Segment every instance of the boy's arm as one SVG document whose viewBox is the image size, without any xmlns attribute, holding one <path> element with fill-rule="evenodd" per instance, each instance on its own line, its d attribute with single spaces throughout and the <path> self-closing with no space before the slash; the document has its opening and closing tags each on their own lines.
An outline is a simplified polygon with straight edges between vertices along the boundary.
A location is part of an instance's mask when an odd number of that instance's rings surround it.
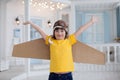
<svg viewBox="0 0 120 80">
<path fill-rule="evenodd" d="M 39 26 L 35 24 L 30 21 L 27 21 L 22 24 L 26 25 L 29 24 L 40 33 L 44 40 L 45 40 L 47 35 Z"/>
<path fill-rule="evenodd" d="M 84 31 L 89 27 L 96 22 L 97 22 L 97 19 L 94 15 L 89 22 L 79 28 L 74 34 L 76 38 Z"/>
</svg>

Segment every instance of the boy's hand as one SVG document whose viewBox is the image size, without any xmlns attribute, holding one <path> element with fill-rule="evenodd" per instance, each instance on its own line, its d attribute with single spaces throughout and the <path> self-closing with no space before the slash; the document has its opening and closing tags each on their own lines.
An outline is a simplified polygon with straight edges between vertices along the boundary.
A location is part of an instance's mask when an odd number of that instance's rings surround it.
<svg viewBox="0 0 120 80">
<path fill-rule="evenodd" d="M 25 25 L 32 23 L 29 21 L 27 21 L 22 24 Z"/>
<path fill-rule="evenodd" d="M 98 22 L 98 18 L 96 16 L 92 16 L 91 21 L 93 24 Z"/>
</svg>

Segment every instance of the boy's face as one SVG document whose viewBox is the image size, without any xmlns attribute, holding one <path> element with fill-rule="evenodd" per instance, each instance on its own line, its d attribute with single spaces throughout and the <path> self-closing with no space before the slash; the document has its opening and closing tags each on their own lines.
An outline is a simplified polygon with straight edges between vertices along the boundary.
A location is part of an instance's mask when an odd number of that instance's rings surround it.
<svg viewBox="0 0 120 80">
<path fill-rule="evenodd" d="M 58 40 L 64 40 L 65 38 L 66 33 L 64 29 L 60 28 L 59 28 L 55 30 L 55 38 Z"/>
</svg>

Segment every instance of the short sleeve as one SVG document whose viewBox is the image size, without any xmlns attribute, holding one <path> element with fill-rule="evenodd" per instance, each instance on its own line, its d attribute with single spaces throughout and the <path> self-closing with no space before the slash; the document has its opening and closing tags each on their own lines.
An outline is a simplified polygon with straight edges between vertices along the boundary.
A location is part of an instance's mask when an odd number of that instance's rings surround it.
<svg viewBox="0 0 120 80">
<path fill-rule="evenodd" d="M 71 34 L 68 38 L 70 42 L 71 45 L 75 44 L 77 41 L 74 34 Z"/>
<path fill-rule="evenodd" d="M 45 44 L 48 45 L 49 45 L 49 38 L 52 37 L 47 35 L 45 40 Z"/>
</svg>

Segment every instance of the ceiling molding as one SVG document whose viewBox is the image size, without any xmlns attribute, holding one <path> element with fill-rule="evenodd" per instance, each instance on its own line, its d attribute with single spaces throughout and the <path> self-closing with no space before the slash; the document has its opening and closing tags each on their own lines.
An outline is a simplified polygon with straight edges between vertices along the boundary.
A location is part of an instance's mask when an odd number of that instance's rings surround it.
<svg viewBox="0 0 120 80">
<path fill-rule="evenodd" d="M 64 3 L 65 4 L 71 4 L 71 1 L 69 0 L 51 0 L 51 1 Z"/>
<path fill-rule="evenodd" d="M 104 9 L 108 9 L 106 10 L 110 9 L 114 9 L 117 4 L 118 6 L 119 0 L 88 0 L 90 1 L 86 0 L 78 0 L 80 1 L 76 0 L 72 0 L 71 3 L 75 5 L 78 9 L 93 9 L 91 10 L 96 9 L 102 9 L 100 10 Z"/>
<path fill-rule="evenodd" d="M 120 2 L 120 0 L 71 0 L 71 2 L 75 4 L 88 3 L 111 3 Z"/>
</svg>

